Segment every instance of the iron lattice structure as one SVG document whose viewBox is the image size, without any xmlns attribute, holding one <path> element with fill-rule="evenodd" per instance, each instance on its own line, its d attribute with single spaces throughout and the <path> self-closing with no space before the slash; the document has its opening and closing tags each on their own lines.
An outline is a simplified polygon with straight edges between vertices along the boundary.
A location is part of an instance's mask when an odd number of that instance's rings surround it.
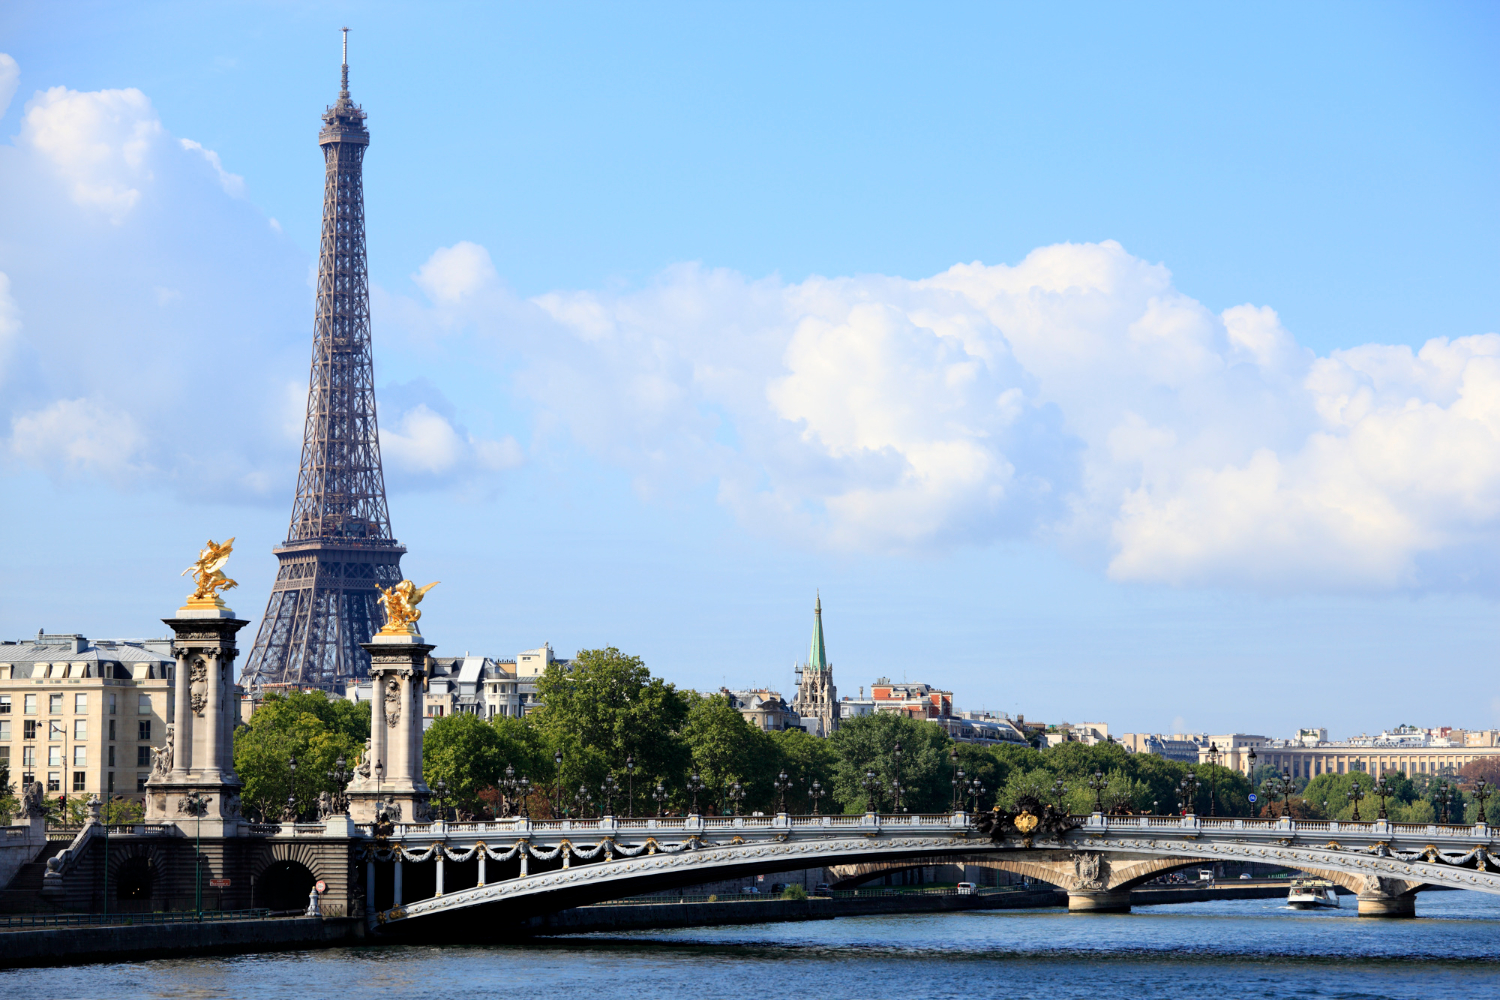
<svg viewBox="0 0 1500 1000">
<path fill-rule="evenodd" d="M 280 569 L 241 681 L 253 687 L 276 686 L 338 690 L 351 680 L 368 676 L 369 656 L 361 647 L 385 621 L 377 589 L 401 580 L 399 561 L 405 550 L 392 536 L 379 448 L 374 390 L 361 165 L 369 140 L 364 111 L 349 98 L 346 38 L 341 90 L 337 102 L 326 110 L 318 140 L 325 156 L 325 183 L 313 351 L 301 462 L 287 541 L 275 551 Z"/>
</svg>

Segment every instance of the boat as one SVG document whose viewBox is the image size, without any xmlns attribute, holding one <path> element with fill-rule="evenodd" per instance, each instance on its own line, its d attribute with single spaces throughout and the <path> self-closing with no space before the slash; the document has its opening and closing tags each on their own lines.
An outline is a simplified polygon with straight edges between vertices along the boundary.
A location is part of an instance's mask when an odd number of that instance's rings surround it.
<svg viewBox="0 0 1500 1000">
<path fill-rule="evenodd" d="M 1292 881 L 1287 901 L 1290 908 L 1299 909 L 1338 908 L 1340 904 L 1333 883 L 1327 880 L 1312 878 L 1299 878 Z"/>
</svg>

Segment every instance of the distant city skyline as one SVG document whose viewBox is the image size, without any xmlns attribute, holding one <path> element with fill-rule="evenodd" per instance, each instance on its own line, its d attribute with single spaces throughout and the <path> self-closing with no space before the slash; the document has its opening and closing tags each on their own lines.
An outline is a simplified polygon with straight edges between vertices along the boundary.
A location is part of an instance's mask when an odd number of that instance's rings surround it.
<svg viewBox="0 0 1500 1000">
<path fill-rule="evenodd" d="M 253 620 L 266 605 L 296 479 L 323 180 L 317 119 L 338 88 L 339 27 L 350 25 L 350 90 L 371 116 L 366 181 L 376 383 L 392 513 L 407 576 L 445 581 L 423 608 L 437 654 L 616 645 L 683 687 L 794 690 L 791 665 L 805 654 L 814 592 L 822 590 L 828 653 L 841 695 L 884 674 L 952 689 L 960 707 L 1110 724 L 1111 731 L 1291 733 L 1310 724 L 1349 734 L 1405 723 L 1483 729 L 1500 725 L 1500 699 L 1451 693 L 1495 664 L 1500 513 L 1500 259 L 1493 120 L 1500 94 L 1491 62 L 1500 16 L 1490 7 L 1203 11 L 976 7 L 854 15 L 852 8 L 446 8 L 414 18 L 389 8 L 99 5 L 83 19 L 28 1 L 0 11 L 0 469 L 4 469 L 3 638 L 66 630 L 102 637 L 154 635 L 185 592 L 176 572 L 207 537 L 237 536 L 230 604 Z"/>
</svg>

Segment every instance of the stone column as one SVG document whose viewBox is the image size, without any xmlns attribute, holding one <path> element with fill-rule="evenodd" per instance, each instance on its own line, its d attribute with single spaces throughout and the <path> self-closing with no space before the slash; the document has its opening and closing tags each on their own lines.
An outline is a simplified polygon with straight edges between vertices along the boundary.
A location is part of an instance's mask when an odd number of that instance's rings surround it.
<svg viewBox="0 0 1500 1000">
<path fill-rule="evenodd" d="M 199 605 L 179 609 L 177 617 L 163 620 L 174 632 L 174 655 L 177 661 L 172 761 L 170 768 L 155 767 L 147 783 L 146 818 L 153 821 L 172 821 L 196 835 L 198 827 L 190 801 L 195 795 L 204 802 L 203 837 L 234 836 L 239 827 L 241 781 L 233 770 L 229 732 L 234 720 L 229 695 L 233 685 L 226 682 L 238 651 L 234 637 L 249 622 L 235 618 L 231 608 Z"/>
<path fill-rule="evenodd" d="M 421 743 L 422 739 L 421 694 L 425 683 L 427 659 L 434 646 L 424 642 L 419 634 L 379 634 L 363 646 L 371 655 L 370 673 L 373 697 L 371 757 L 385 766 L 377 791 L 373 775 L 350 786 L 350 816 L 357 822 L 366 823 L 374 821 L 377 798 L 399 809 L 399 822 L 425 822 L 429 817 L 430 792 L 422 776 Z"/>
</svg>

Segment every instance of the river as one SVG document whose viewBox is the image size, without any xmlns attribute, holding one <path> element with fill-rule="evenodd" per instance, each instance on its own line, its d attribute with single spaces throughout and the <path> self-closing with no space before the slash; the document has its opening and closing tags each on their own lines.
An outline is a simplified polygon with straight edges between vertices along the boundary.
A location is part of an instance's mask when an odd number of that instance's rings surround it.
<svg viewBox="0 0 1500 1000">
<path fill-rule="evenodd" d="M 339 1000 L 460 1000 L 501 995 L 553 1000 L 797 996 L 814 1000 L 985 997 L 1107 1000 L 1114 997 L 1231 1000 L 1238 998 L 1435 998 L 1500 996 L 1500 897 L 1460 891 L 1422 893 L 1416 919 L 1357 919 L 1350 896 L 1340 911 L 1292 911 L 1276 900 L 1146 906 L 1126 915 L 1070 915 L 1060 910 L 1002 910 L 599 935 L 480 947 L 377 947 L 0 972 L 0 995 L 33 998 L 335 998 Z"/>
</svg>

